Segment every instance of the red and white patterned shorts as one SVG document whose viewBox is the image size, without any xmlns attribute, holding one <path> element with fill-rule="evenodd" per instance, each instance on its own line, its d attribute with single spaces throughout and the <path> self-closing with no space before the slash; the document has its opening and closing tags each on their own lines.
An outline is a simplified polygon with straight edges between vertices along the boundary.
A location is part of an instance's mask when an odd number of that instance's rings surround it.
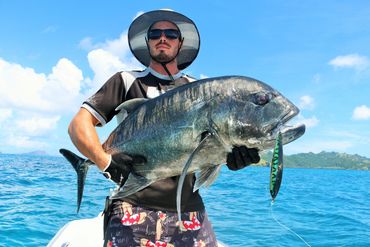
<svg viewBox="0 0 370 247">
<path fill-rule="evenodd" d="M 183 213 L 181 217 L 182 221 L 178 221 L 177 213 L 173 212 L 166 212 L 134 206 L 126 202 L 116 201 L 113 206 L 113 213 L 108 223 L 105 235 L 105 240 L 104 247 L 139 247 L 205 247 L 216 247 L 217 243 L 216 238 L 211 225 L 206 214 L 205 210 Z"/>
</svg>

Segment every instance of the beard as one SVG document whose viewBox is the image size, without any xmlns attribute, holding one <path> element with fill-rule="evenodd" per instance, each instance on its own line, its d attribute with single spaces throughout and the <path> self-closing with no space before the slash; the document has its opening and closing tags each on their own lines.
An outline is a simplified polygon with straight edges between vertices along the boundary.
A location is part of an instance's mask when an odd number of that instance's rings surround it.
<svg viewBox="0 0 370 247">
<path fill-rule="evenodd" d="M 155 60 L 161 63 L 165 63 L 169 62 L 175 58 L 174 56 L 171 56 L 167 54 L 164 52 L 159 52 L 161 53 L 154 55 L 156 56 L 152 56 L 154 60 Z"/>
</svg>

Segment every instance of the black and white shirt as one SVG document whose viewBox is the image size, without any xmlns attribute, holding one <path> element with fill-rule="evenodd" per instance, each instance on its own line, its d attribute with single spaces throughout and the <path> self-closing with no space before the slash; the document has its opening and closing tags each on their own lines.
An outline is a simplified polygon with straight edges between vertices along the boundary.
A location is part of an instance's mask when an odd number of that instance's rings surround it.
<svg viewBox="0 0 370 247">
<path fill-rule="evenodd" d="M 82 107 L 86 109 L 99 121 L 99 125 L 102 126 L 109 122 L 117 113 L 116 108 L 125 101 L 136 98 L 153 98 L 173 88 L 196 80 L 180 72 L 173 76 L 174 82 L 167 76 L 158 73 L 150 68 L 148 68 L 143 71 L 127 71 L 114 74 L 98 91 L 83 103 Z M 176 211 L 176 193 L 178 177 L 173 177 L 155 182 L 148 187 L 134 194 L 122 199 L 132 204 L 155 209 L 167 211 Z M 185 180 L 182 195 L 182 202 L 184 207 L 183 212 L 197 211 L 204 208 L 203 203 L 198 191 L 193 192 L 193 187 L 195 179 L 195 175 L 188 175 Z"/>
</svg>

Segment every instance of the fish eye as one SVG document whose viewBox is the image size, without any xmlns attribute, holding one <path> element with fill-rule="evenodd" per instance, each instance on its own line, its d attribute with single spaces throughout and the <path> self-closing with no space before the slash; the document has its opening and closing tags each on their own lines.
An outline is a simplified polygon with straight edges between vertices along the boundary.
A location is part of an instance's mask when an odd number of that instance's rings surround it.
<svg viewBox="0 0 370 247">
<path fill-rule="evenodd" d="M 270 93 L 263 92 L 259 92 L 254 95 L 254 102 L 256 105 L 260 105 L 262 106 L 268 103 L 273 97 L 274 96 Z"/>
</svg>

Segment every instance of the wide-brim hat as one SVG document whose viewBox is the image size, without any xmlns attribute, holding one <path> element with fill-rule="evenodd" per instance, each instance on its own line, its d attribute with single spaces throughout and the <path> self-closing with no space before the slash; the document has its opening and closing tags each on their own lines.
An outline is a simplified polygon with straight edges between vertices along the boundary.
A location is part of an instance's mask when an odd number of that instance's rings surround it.
<svg viewBox="0 0 370 247">
<path fill-rule="evenodd" d="M 132 23 L 129 28 L 128 37 L 129 46 L 134 56 L 145 66 L 149 66 L 151 57 L 147 46 L 146 39 L 148 30 L 151 25 L 159 21 L 170 21 L 177 25 L 181 33 L 183 39 L 183 43 L 177 57 L 178 69 L 182 70 L 189 66 L 194 61 L 198 54 L 200 46 L 200 38 L 198 30 L 194 22 L 186 16 L 171 10 L 155 10 L 143 14 L 137 17 Z"/>
</svg>

